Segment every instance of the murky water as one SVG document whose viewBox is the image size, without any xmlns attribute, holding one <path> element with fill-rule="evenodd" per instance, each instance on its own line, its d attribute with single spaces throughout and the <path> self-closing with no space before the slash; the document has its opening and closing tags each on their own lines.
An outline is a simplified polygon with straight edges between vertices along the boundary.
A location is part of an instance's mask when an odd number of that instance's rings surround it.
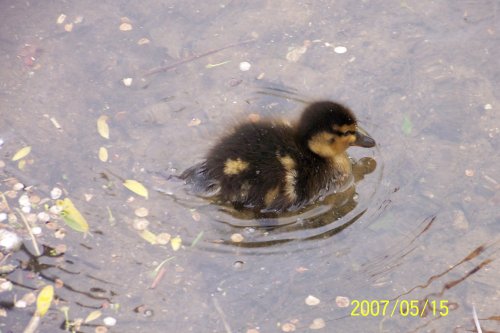
<svg viewBox="0 0 500 333">
<path fill-rule="evenodd" d="M 64 331 L 67 322 L 75 332 L 95 332 L 107 316 L 118 320 L 111 332 L 268 332 L 295 331 L 360 332 L 431 332 L 476 330 L 472 312 L 474 306 L 483 331 L 500 332 L 498 280 L 500 178 L 499 167 L 500 9 L 497 1 L 466 2 L 298 1 L 227 1 L 219 2 L 177 1 L 52 3 L 4 1 L 0 6 L 0 130 L 1 190 L 10 206 L 1 208 L 19 219 L 0 223 L 23 236 L 23 249 L 0 260 L 0 266 L 13 265 L 14 269 L 1 275 L 13 288 L 0 292 L 0 331 L 19 332 L 25 328 L 36 308 L 32 298 L 46 284 L 55 285 L 56 301 L 40 324 L 40 332 Z M 259 221 L 187 195 L 180 184 L 164 178 L 198 162 L 210 146 L 227 128 L 252 114 L 297 119 L 302 107 L 301 99 L 327 98 L 343 102 L 354 110 L 364 128 L 378 141 L 377 149 L 350 149 L 354 159 L 369 158 L 376 165 L 348 192 L 325 199 L 299 214 Z M 92 235 L 83 236 L 58 220 L 55 226 L 33 221 L 42 231 L 36 238 L 44 253 L 38 257 L 16 209 L 20 193 L 7 195 L 17 180 L 30 187 L 22 191 L 43 199 L 31 212 L 42 212 L 52 187 L 62 187 L 88 221 Z M 149 232 L 181 237 L 183 246 L 175 252 L 170 245 L 151 244 L 134 228 L 135 208 L 148 208 Z M 123 179 L 139 180 L 150 190 L 147 200 L 125 189 Z M 11 158 L 23 146 L 33 147 L 22 170 Z M 96 122 L 101 115 L 107 115 L 111 138 L 105 139 L 97 133 Z M 74 323 L 97 309 L 103 315 L 76 328 Z M 386 307 L 385 312 L 366 311 L 364 300 Z M 108 162 L 98 160 L 99 147 L 108 149 Z M 245 241 L 236 244 L 230 236 L 241 233 Z M 240 71 L 240 62 L 250 62 L 250 71 Z M 343 308 L 340 297 L 348 297 L 351 303 Z"/>
</svg>

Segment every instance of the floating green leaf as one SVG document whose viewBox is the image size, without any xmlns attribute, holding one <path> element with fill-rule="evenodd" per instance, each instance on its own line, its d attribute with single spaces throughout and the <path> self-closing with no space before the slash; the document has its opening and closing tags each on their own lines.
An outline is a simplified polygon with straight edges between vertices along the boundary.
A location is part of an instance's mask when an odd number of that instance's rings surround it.
<svg viewBox="0 0 500 333">
<path fill-rule="evenodd" d="M 65 198 L 64 200 L 58 200 L 57 205 L 62 207 L 62 210 L 60 214 L 63 219 L 68 226 L 74 230 L 80 232 L 86 233 L 89 231 L 89 227 L 88 223 L 69 198 Z"/>
</svg>

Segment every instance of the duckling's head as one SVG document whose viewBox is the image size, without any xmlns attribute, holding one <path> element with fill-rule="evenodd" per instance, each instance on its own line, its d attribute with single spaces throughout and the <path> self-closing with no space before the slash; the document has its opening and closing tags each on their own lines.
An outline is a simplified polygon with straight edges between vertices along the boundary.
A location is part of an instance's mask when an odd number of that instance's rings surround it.
<svg viewBox="0 0 500 333">
<path fill-rule="evenodd" d="M 297 136 L 301 144 L 305 145 L 309 149 L 316 154 L 324 158 L 335 158 L 338 154 L 343 154 L 350 146 L 371 147 L 375 146 L 375 140 L 358 127 L 356 118 L 352 111 L 345 107 L 337 103 L 329 101 L 321 101 L 310 104 L 304 111 L 297 126 Z"/>
</svg>

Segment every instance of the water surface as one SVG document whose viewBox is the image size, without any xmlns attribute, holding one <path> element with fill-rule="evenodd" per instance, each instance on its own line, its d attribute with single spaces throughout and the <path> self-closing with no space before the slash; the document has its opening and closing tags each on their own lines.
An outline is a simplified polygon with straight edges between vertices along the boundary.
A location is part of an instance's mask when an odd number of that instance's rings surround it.
<svg viewBox="0 0 500 333">
<path fill-rule="evenodd" d="M 7 332 L 23 331 L 35 309 L 34 303 L 19 309 L 13 302 L 59 279 L 65 283 L 56 289 L 57 301 L 42 321 L 40 331 L 64 331 L 65 319 L 61 307 L 68 306 L 70 323 L 98 309 L 104 316 L 79 327 L 79 332 L 93 332 L 107 315 L 118 321 L 109 331 L 251 332 L 310 331 L 313 321 L 324 323 L 323 331 L 402 332 L 474 331 L 472 308 L 476 309 L 483 331 L 498 331 L 499 171 L 500 76 L 499 7 L 497 1 L 467 2 L 350 1 L 316 2 L 228 1 L 217 2 L 173 1 L 52 3 L 4 1 L 0 6 L 1 146 L 0 192 L 10 191 L 14 178 L 31 187 L 26 191 L 46 199 L 54 186 L 62 187 L 89 222 L 92 235 L 85 237 L 58 221 L 67 234 L 61 239 L 42 222 L 38 242 L 45 247 L 45 254 L 38 258 L 22 224 L 2 222 L 2 227 L 16 228 L 24 238 L 25 247 L 1 262 L 18 267 L 3 277 L 13 283 L 12 290 L 0 293 L 0 307 L 5 310 L 0 329 Z M 205 201 L 185 196 L 177 184 L 165 180 L 164 175 L 175 174 L 199 161 L 212 143 L 230 126 L 252 114 L 297 119 L 303 104 L 292 98 L 259 93 L 271 86 L 307 99 L 330 98 L 349 105 L 378 144 L 377 150 L 350 149 L 354 158 L 370 157 L 378 167 L 359 181 L 353 194 L 337 201 L 343 213 L 319 202 L 309 219 L 284 218 L 284 228 L 260 229 L 254 220 L 232 215 Z M 358 300 L 419 301 L 420 310 L 427 300 L 445 303 L 450 310 L 444 317 L 430 311 L 418 315 L 352 316 L 353 306 L 339 307 L 337 296 Z M 184 245 L 176 252 L 170 245 L 150 245 L 133 227 L 135 208 L 148 207 L 149 231 L 180 236 Z M 124 189 L 122 179 L 136 179 L 151 189 L 148 200 Z M 26 145 L 33 146 L 23 171 L 10 158 Z M 108 141 L 97 134 L 96 120 L 106 114 L 111 135 Z M 98 159 L 99 146 L 108 148 L 109 160 L 105 164 Z M 155 268 L 165 260 L 163 277 L 154 284 Z M 48 249 L 66 244 L 66 253 L 57 256 Z M 233 233 L 241 233 L 246 240 L 241 244 L 230 242 Z M 309 294 L 321 300 L 316 306 L 305 304 Z M 240 71 L 239 63 L 250 62 L 250 71 Z M 132 31 L 120 31 L 121 23 L 131 23 Z M 18 206 L 18 197 L 7 199 L 12 209 Z M 338 46 L 346 47 L 347 53 L 336 53 Z M 124 84 L 123 78 L 133 78 L 130 87 Z M 61 14 L 67 15 L 63 23 L 56 23 Z"/>
</svg>

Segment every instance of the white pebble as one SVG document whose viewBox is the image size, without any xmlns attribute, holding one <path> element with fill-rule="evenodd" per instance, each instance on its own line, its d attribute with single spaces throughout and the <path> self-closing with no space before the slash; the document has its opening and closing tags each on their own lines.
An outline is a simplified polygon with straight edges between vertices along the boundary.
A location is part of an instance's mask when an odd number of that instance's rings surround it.
<svg viewBox="0 0 500 333">
<path fill-rule="evenodd" d="M 50 215 L 48 213 L 44 212 L 40 212 L 37 216 L 37 217 L 40 222 L 45 222 L 43 223 L 50 221 Z"/>
<path fill-rule="evenodd" d="M 26 220 L 31 224 L 35 224 L 37 221 L 37 215 L 33 213 L 26 215 Z"/>
<path fill-rule="evenodd" d="M 49 208 L 49 212 L 55 215 L 57 215 L 61 213 L 62 211 L 62 207 L 57 205 L 54 205 Z"/>
<path fill-rule="evenodd" d="M 62 190 L 60 189 L 61 188 L 55 187 L 51 190 L 50 195 L 53 200 L 56 200 L 60 198 L 62 194 Z"/>
<path fill-rule="evenodd" d="M 239 69 L 242 71 L 246 71 L 250 70 L 251 66 L 252 65 L 248 62 L 241 62 L 239 65 Z"/>
<path fill-rule="evenodd" d="M 17 183 L 11 188 L 15 191 L 19 191 L 23 189 L 24 189 L 24 184 L 20 183 Z"/>
<path fill-rule="evenodd" d="M 485 110 L 491 110 L 493 108 L 491 104 L 485 104 L 484 107 Z"/>
<path fill-rule="evenodd" d="M 20 206 L 22 207 L 31 206 L 31 203 L 27 194 L 23 194 L 19 199 L 18 201 Z"/>
<path fill-rule="evenodd" d="M 12 224 L 17 223 L 18 219 L 17 217 L 14 213 L 10 213 L 9 215 L 8 213 L 8 222 Z"/>
<path fill-rule="evenodd" d="M 8 281 L 6 281 L 1 283 L 0 284 L 0 292 L 7 291 L 11 291 L 13 287 L 13 286 L 12 282 Z"/>
<path fill-rule="evenodd" d="M 31 206 L 22 206 L 21 209 L 22 212 L 26 214 L 29 214 L 31 211 Z"/>
<path fill-rule="evenodd" d="M 111 317 L 107 317 L 103 319 L 103 323 L 107 326 L 114 326 L 116 324 L 117 320 L 115 318 Z"/>
<path fill-rule="evenodd" d="M 327 325 L 326 324 L 324 320 L 325 319 L 319 318 L 315 318 L 312 323 L 309 327 L 310 329 L 314 330 L 318 330 L 323 328 Z"/>
<path fill-rule="evenodd" d="M 26 308 L 27 304 L 27 302 L 26 301 L 21 299 L 21 300 L 16 301 L 14 306 L 17 308 Z"/>
<path fill-rule="evenodd" d="M 16 233 L 9 231 L 5 229 L 0 229 L 0 251 L 6 252 L 10 252 L 15 251 L 20 248 L 22 244 L 22 240 L 21 239 Z"/>
<path fill-rule="evenodd" d="M 42 233 L 42 229 L 40 227 L 36 226 L 37 227 L 33 227 L 31 230 L 33 234 L 34 235 L 38 235 Z"/>
<path fill-rule="evenodd" d="M 347 48 L 343 46 L 338 46 L 334 48 L 334 52 L 338 54 L 342 54 L 347 52 Z"/>
<path fill-rule="evenodd" d="M 66 15 L 62 13 L 63 14 L 58 15 L 60 16 L 58 17 L 56 23 L 57 21 L 57 24 L 61 25 L 65 21 L 67 17 Z"/>
<path fill-rule="evenodd" d="M 316 297 L 311 295 L 308 295 L 305 300 L 305 303 L 310 306 L 314 306 L 319 304 L 321 300 Z"/>
<path fill-rule="evenodd" d="M 122 80 L 123 84 L 127 87 L 130 87 L 132 85 L 133 79 L 134 78 L 125 78 Z"/>
<path fill-rule="evenodd" d="M 7 214 L 5 213 L 0 213 L 0 222 L 2 222 L 6 220 L 7 218 Z"/>
<path fill-rule="evenodd" d="M 336 300 L 336 305 L 341 308 L 345 308 L 349 306 L 350 304 L 350 299 L 348 297 L 344 296 L 337 296 L 335 302 Z"/>
<path fill-rule="evenodd" d="M 148 225 L 149 225 L 149 221 L 147 219 L 141 218 L 137 218 L 139 219 L 134 219 L 133 224 L 133 229 L 141 231 L 147 229 Z"/>
</svg>

